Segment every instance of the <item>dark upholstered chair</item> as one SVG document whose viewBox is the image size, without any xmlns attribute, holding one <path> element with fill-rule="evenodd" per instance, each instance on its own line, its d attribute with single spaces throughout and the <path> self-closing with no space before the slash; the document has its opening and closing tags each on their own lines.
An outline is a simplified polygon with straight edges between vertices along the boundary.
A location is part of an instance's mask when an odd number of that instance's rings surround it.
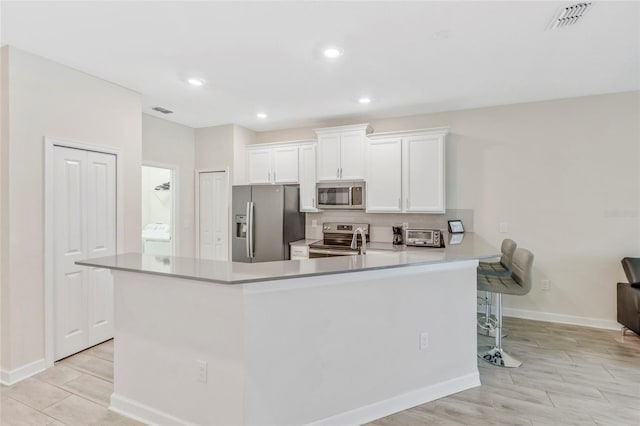
<svg viewBox="0 0 640 426">
<path fill-rule="evenodd" d="M 479 275 L 497 276 L 510 277 L 512 270 L 513 256 L 517 247 L 516 241 L 509 239 L 504 239 L 501 245 L 501 251 L 502 255 L 499 261 L 491 262 L 480 262 L 477 271 Z M 492 300 L 492 294 L 489 292 L 485 292 L 484 302 L 485 312 L 484 316 L 479 317 L 477 330 L 479 334 L 487 336 L 495 336 L 496 320 L 491 316 Z M 503 328 L 503 337 L 506 337 L 506 332 Z"/>
<path fill-rule="evenodd" d="M 496 296 L 496 308 L 497 325 L 495 331 L 495 345 L 491 346 L 480 346 L 478 349 L 478 356 L 484 360 L 495 365 L 503 367 L 517 367 L 521 365 L 521 361 L 515 358 L 503 350 L 502 345 L 502 294 L 519 295 L 524 295 L 528 294 L 532 287 L 532 274 L 534 256 L 528 249 L 517 248 L 513 256 L 513 270 L 511 276 L 505 277 L 478 274 L 478 289 L 484 291 L 493 292 Z"/>
<path fill-rule="evenodd" d="M 626 257 L 622 259 L 622 265 L 629 283 L 617 283 L 617 321 L 623 325 L 622 334 L 623 338 L 627 328 L 640 335 L 640 258 L 634 258 Z"/>
</svg>

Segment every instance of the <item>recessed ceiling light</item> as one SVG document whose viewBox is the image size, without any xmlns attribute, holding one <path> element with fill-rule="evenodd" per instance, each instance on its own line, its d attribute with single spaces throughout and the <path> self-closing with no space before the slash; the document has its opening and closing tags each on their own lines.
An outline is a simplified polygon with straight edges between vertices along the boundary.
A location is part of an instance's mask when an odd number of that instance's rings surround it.
<svg viewBox="0 0 640 426">
<path fill-rule="evenodd" d="M 256 116 L 258 118 L 263 119 L 267 118 L 267 114 L 265 113 L 257 113 Z"/>
<path fill-rule="evenodd" d="M 194 86 L 195 86 L 199 87 L 204 85 L 204 81 L 200 79 L 195 78 L 191 78 L 187 80 L 188 83 Z"/>
<path fill-rule="evenodd" d="M 371 99 L 367 97 L 363 97 L 359 99 L 358 102 L 362 104 L 367 104 L 371 102 Z"/>
<path fill-rule="evenodd" d="M 333 59 L 338 58 L 338 57 L 342 56 L 343 52 L 341 49 L 334 47 L 329 47 L 331 48 L 326 48 L 323 53 L 326 58 Z"/>
</svg>

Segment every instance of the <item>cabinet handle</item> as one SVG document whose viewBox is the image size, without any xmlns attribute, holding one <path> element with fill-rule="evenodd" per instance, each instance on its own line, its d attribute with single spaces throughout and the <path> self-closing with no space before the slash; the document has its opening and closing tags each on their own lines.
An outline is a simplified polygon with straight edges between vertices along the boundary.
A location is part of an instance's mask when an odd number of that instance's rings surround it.
<svg viewBox="0 0 640 426">
<path fill-rule="evenodd" d="M 314 207 L 316 207 L 315 201 L 315 198 L 312 198 L 312 207 L 316 208 Z"/>
<path fill-rule="evenodd" d="M 342 179 L 343 174 L 343 170 L 341 167 L 340 169 L 340 178 Z"/>
<path fill-rule="evenodd" d="M 410 202 L 408 198 L 406 201 L 406 208 L 409 209 L 410 207 Z"/>
<path fill-rule="evenodd" d="M 268 172 L 268 181 L 270 184 L 271 180 L 271 174 L 272 173 Z"/>
<path fill-rule="evenodd" d="M 337 177 L 339 180 L 340 176 L 340 168 L 337 168 Z"/>
<path fill-rule="evenodd" d="M 400 210 L 402 208 L 401 203 L 401 198 L 398 198 L 398 206 Z"/>
<path fill-rule="evenodd" d="M 273 181 L 275 184 L 276 180 L 276 173 L 274 170 L 273 175 Z"/>
</svg>

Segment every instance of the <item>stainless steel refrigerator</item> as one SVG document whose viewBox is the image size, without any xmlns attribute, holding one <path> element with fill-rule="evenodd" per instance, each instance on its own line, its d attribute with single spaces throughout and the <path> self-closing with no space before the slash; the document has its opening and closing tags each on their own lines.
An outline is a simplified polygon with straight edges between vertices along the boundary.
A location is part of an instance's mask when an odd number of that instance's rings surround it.
<svg viewBox="0 0 640 426">
<path fill-rule="evenodd" d="M 305 238 L 305 215 L 299 211 L 299 185 L 242 185 L 232 187 L 232 260 L 238 262 L 262 262 L 282 260 L 288 260 L 290 256 L 290 242 Z"/>
</svg>

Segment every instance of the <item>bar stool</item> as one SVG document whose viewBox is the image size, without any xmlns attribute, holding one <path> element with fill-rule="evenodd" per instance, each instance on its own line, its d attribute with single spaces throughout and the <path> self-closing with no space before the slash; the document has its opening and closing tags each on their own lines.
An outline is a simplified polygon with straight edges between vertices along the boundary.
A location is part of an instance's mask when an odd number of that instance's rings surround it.
<svg viewBox="0 0 640 426">
<path fill-rule="evenodd" d="M 507 277 L 511 275 L 512 271 L 513 256 L 517 246 L 516 241 L 509 239 L 504 239 L 501 245 L 501 251 L 502 255 L 499 261 L 495 262 L 480 262 L 478 269 L 478 274 L 486 275 Z M 496 321 L 491 317 L 492 297 L 490 292 L 485 292 L 484 302 L 485 306 L 485 316 L 478 319 L 478 334 L 489 336 L 495 336 Z M 506 337 L 506 331 L 504 331 L 502 337 Z"/>
<path fill-rule="evenodd" d="M 504 351 L 502 347 L 502 331 L 503 317 L 502 294 L 519 295 L 526 295 L 532 289 L 532 268 L 534 256 L 529 250 L 517 248 L 513 256 L 513 270 L 510 277 L 502 277 L 486 275 L 478 275 L 478 289 L 496 294 L 496 313 L 497 321 L 495 337 L 495 345 L 491 346 L 478 346 L 478 356 L 484 360 L 495 365 L 503 367 L 518 367 L 523 363 Z"/>
</svg>

